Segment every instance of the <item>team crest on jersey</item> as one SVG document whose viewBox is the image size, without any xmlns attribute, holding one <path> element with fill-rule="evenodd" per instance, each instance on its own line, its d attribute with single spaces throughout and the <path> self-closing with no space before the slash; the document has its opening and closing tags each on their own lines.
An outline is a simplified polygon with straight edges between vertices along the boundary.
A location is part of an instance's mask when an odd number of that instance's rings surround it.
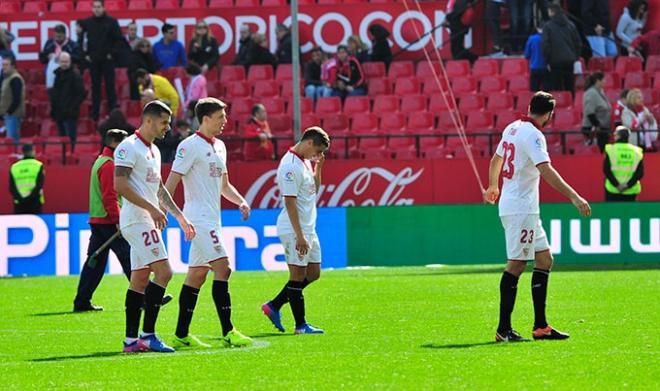
<svg viewBox="0 0 660 391">
<path fill-rule="evenodd" d="M 176 157 L 180 158 L 184 158 L 186 153 L 186 152 L 185 148 L 180 148 L 177 152 L 177 153 Z"/>
<path fill-rule="evenodd" d="M 117 158 L 122 160 L 126 158 L 126 151 L 125 149 L 121 149 L 117 151 Z"/>
<path fill-rule="evenodd" d="M 215 162 L 210 162 L 209 165 L 209 173 L 211 177 L 221 177 L 222 175 L 222 170 L 220 167 L 219 168 Z"/>
<path fill-rule="evenodd" d="M 159 256 L 159 250 L 158 248 L 154 248 L 152 249 L 151 250 L 152 254 L 155 256 Z"/>
<path fill-rule="evenodd" d="M 528 255 L 529 251 L 529 249 L 527 248 L 523 248 L 523 250 L 522 250 L 525 257 Z"/>
<path fill-rule="evenodd" d="M 289 182 L 293 182 L 294 180 L 294 173 L 290 171 L 288 172 L 286 172 L 284 176 L 284 179 Z"/>
<path fill-rule="evenodd" d="M 214 245 L 214 250 L 218 253 L 220 253 L 222 250 L 222 246 L 220 245 L 216 245 L 215 247 Z"/>
<path fill-rule="evenodd" d="M 153 168 L 149 167 L 147 171 L 146 180 L 146 182 L 151 183 L 156 183 L 160 182 L 160 175 L 153 170 Z"/>
</svg>

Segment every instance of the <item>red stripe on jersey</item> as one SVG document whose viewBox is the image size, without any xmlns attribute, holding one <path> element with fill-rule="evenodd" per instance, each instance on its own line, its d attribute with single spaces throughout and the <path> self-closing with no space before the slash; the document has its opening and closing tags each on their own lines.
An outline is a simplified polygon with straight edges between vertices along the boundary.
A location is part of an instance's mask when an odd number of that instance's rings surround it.
<svg viewBox="0 0 660 391">
<path fill-rule="evenodd" d="M 197 131 L 196 134 L 197 135 L 203 139 L 208 143 L 213 146 L 214 145 L 214 141 L 213 139 L 206 136 L 202 133 L 199 131 Z"/>
</svg>

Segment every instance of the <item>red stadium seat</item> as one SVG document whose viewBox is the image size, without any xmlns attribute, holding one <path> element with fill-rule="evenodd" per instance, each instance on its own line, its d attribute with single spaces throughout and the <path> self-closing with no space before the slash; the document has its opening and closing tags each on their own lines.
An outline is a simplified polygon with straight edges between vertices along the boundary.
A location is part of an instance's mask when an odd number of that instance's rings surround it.
<svg viewBox="0 0 660 391">
<path fill-rule="evenodd" d="M 279 135 L 287 134 L 286 135 L 292 134 L 292 119 L 289 115 L 285 114 L 279 114 L 271 115 L 269 112 L 268 118 L 268 122 L 273 133 Z"/>
<path fill-rule="evenodd" d="M 235 6 L 238 7 L 259 7 L 259 0 L 235 0 Z"/>
<path fill-rule="evenodd" d="M 277 67 L 275 75 L 275 79 L 279 81 L 289 81 L 293 79 L 292 65 L 290 64 L 281 64 Z"/>
<path fill-rule="evenodd" d="M 259 101 L 264 105 L 270 118 L 270 114 L 283 114 L 286 112 L 285 107 L 285 100 L 280 97 L 265 97 Z"/>
<path fill-rule="evenodd" d="M 388 148 L 395 151 L 411 150 L 416 151 L 416 138 L 411 136 L 407 136 L 405 137 L 390 137 L 388 143 Z"/>
<path fill-rule="evenodd" d="M 610 72 L 614 70 L 614 57 L 593 57 L 589 60 L 588 67 L 588 71 L 593 72 L 597 71 L 606 72 Z"/>
<path fill-rule="evenodd" d="M 299 102 L 300 104 L 300 113 L 303 114 L 308 114 L 313 113 L 314 109 L 314 103 L 312 98 L 302 97 L 301 97 Z M 287 112 L 288 114 L 292 115 L 293 111 L 293 102 L 289 101 L 287 107 L 288 105 Z"/>
<path fill-rule="evenodd" d="M 475 93 L 477 90 L 477 83 L 475 79 L 471 77 L 456 77 L 451 80 L 454 93 L 457 95 L 461 93 Z"/>
<path fill-rule="evenodd" d="M 450 78 L 456 77 L 469 76 L 470 74 L 470 64 L 468 60 L 450 60 L 445 64 L 447 76 Z"/>
<path fill-rule="evenodd" d="M 314 126 L 321 126 L 321 118 L 319 115 L 313 114 L 302 114 L 301 117 L 301 128 L 304 129 Z"/>
<path fill-rule="evenodd" d="M 315 110 L 316 114 L 339 114 L 341 111 L 341 99 L 338 97 L 325 97 L 317 99 Z"/>
<path fill-rule="evenodd" d="M 429 104 L 429 111 L 436 113 L 442 111 L 446 111 L 455 106 L 454 104 L 449 96 L 446 96 L 447 100 L 446 101 L 442 94 L 435 94 L 431 96 Z"/>
<path fill-rule="evenodd" d="M 402 113 L 394 112 L 389 113 L 383 113 L 380 120 L 380 125 L 379 129 L 388 133 L 399 133 L 403 132 L 406 126 L 406 115 Z"/>
<path fill-rule="evenodd" d="M 285 81 L 280 82 L 281 90 L 281 95 L 286 98 L 288 99 L 292 99 L 293 95 L 293 84 L 289 81 L 285 80 Z M 302 83 L 299 85 L 300 89 L 300 95 L 304 97 L 304 87 Z"/>
<path fill-rule="evenodd" d="M 373 133 L 378 131 L 378 118 L 375 114 L 371 113 L 367 113 L 365 114 L 356 114 L 352 116 L 351 123 L 351 131 L 358 133 Z"/>
<path fill-rule="evenodd" d="M 654 76 L 653 88 L 656 89 L 660 89 L 660 71 L 657 71 Z"/>
<path fill-rule="evenodd" d="M 636 72 L 630 72 L 625 75 L 624 84 L 624 88 L 628 89 L 637 88 L 647 88 L 651 87 L 651 78 L 649 73 L 642 71 Z"/>
<path fill-rule="evenodd" d="M 456 125 L 457 125 L 456 121 L 460 121 L 464 122 L 464 120 L 459 113 L 459 118 L 455 118 L 455 112 L 453 113 L 449 111 L 444 111 L 437 114 L 438 124 L 437 129 L 442 132 L 448 132 L 455 133 Z"/>
<path fill-rule="evenodd" d="M 577 110 L 581 110 L 583 106 L 583 101 L 584 91 L 576 91 L 575 94 L 573 106 L 573 108 Z"/>
<path fill-rule="evenodd" d="M 51 3 L 50 10 L 51 13 L 60 12 L 73 12 L 75 7 L 74 8 L 74 3 L 71 1 L 59 1 Z"/>
<path fill-rule="evenodd" d="M 155 7 L 156 9 L 161 10 L 174 10 L 179 9 L 179 7 L 178 0 L 156 0 Z"/>
<path fill-rule="evenodd" d="M 270 80 L 274 78 L 273 66 L 269 65 L 251 65 L 248 71 L 248 75 L 247 80 L 249 81 L 266 80 Z"/>
<path fill-rule="evenodd" d="M 141 116 L 142 112 L 142 105 L 140 101 L 129 100 L 122 101 L 120 106 L 122 111 L 126 117 L 136 117 Z"/>
<path fill-rule="evenodd" d="M 580 129 L 581 125 L 581 113 L 573 110 L 559 110 L 555 112 L 553 125 L 554 129 L 567 131 L 568 130 L 576 130 Z"/>
<path fill-rule="evenodd" d="M 393 95 L 381 95 L 376 97 L 374 100 L 373 112 L 380 115 L 381 114 L 392 112 L 399 112 L 399 106 L 400 102 L 398 97 Z"/>
<path fill-rule="evenodd" d="M 480 79 L 479 88 L 479 92 L 488 94 L 495 92 L 505 92 L 507 89 L 507 83 L 505 79 L 501 77 L 497 76 L 485 76 Z"/>
<path fill-rule="evenodd" d="M 490 112 L 482 111 L 477 112 L 472 112 L 468 113 L 467 117 L 466 128 L 466 132 L 473 133 L 492 132 L 494 129 L 494 115 Z"/>
<path fill-rule="evenodd" d="M 391 63 L 388 73 L 388 77 L 392 80 L 396 80 L 402 78 L 412 77 L 415 76 L 414 66 L 411 61 L 396 61 Z"/>
<path fill-rule="evenodd" d="M 209 96 L 219 97 L 225 95 L 225 89 L 223 83 L 219 81 L 213 81 L 209 80 L 207 84 L 207 91 Z"/>
<path fill-rule="evenodd" d="M 565 108 L 569 108 L 573 106 L 573 99 L 572 94 L 568 91 L 553 91 L 552 94 L 556 101 L 556 108 L 558 109 Z"/>
<path fill-rule="evenodd" d="M 344 113 L 348 114 L 359 113 L 366 113 L 370 111 L 370 101 L 368 97 L 364 96 L 350 96 L 345 99 L 344 105 Z"/>
<path fill-rule="evenodd" d="M 124 0 L 107 0 L 109 1 L 105 1 L 105 9 L 109 11 L 122 11 L 126 9 L 126 1 Z"/>
<path fill-rule="evenodd" d="M 234 5 L 234 1 L 232 0 L 210 0 L 208 8 L 224 8 L 233 7 Z"/>
<path fill-rule="evenodd" d="M 363 71 L 366 78 L 368 79 L 386 77 L 386 68 L 384 62 L 365 62 L 362 66 Z"/>
<path fill-rule="evenodd" d="M 206 0 L 182 0 L 181 7 L 183 9 L 205 9 L 206 7 Z"/>
<path fill-rule="evenodd" d="M 368 91 L 371 96 L 392 94 L 391 82 L 386 78 L 375 78 L 368 80 Z"/>
<path fill-rule="evenodd" d="M 525 75 L 518 76 L 510 76 L 509 81 L 508 91 L 514 93 L 525 91 L 529 91 L 530 87 L 529 76 Z"/>
<path fill-rule="evenodd" d="M 620 89 L 621 87 L 621 79 L 619 74 L 617 73 L 610 72 L 605 74 L 604 83 L 604 88 L 607 89 Z"/>
<path fill-rule="evenodd" d="M 226 84 L 226 94 L 228 98 L 245 97 L 249 97 L 251 94 L 251 90 L 248 82 L 244 81 L 237 81 Z"/>
<path fill-rule="evenodd" d="M 420 95 L 407 95 L 402 97 L 400 111 L 407 114 L 415 112 L 423 112 L 427 110 L 427 100 L 426 96 Z"/>
<path fill-rule="evenodd" d="M 477 78 L 485 76 L 494 76 L 499 75 L 499 65 L 498 60 L 486 58 L 479 58 L 474 62 L 472 69 L 472 76 Z"/>
<path fill-rule="evenodd" d="M 492 112 L 509 111 L 513 110 L 514 104 L 513 95 L 510 93 L 493 93 L 489 94 L 486 109 Z"/>
<path fill-rule="evenodd" d="M 421 85 L 420 81 L 416 78 L 412 77 L 405 78 L 398 78 L 395 83 L 394 94 L 399 96 L 406 95 L 415 95 L 421 93 Z"/>
<path fill-rule="evenodd" d="M 434 94 L 436 93 L 440 93 L 449 89 L 449 85 L 447 79 L 440 77 L 436 80 L 434 77 L 431 77 L 423 79 L 423 94 L 428 95 Z M 439 80 L 440 84 L 437 84 Z"/>
<path fill-rule="evenodd" d="M 128 9 L 131 10 L 149 10 L 153 9 L 153 4 L 151 0 L 130 0 L 128 4 Z"/>
<path fill-rule="evenodd" d="M 484 110 L 485 106 L 485 97 L 482 95 L 466 95 L 460 99 L 459 104 L 459 109 L 462 113 L 466 113 L 471 112 Z"/>
<path fill-rule="evenodd" d="M 651 74 L 655 73 L 660 72 L 660 55 L 651 55 L 647 57 L 646 63 L 645 70 Z M 657 80 L 657 75 L 656 78 Z"/>
<path fill-rule="evenodd" d="M 326 131 L 330 131 L 332 135 L 332 133 L 344 133 L 348 132 L 349 128 L 349 119 L 347 115 L 343 114 L 334 114 L 323 117 L 323 127 Z"/>
<path fill-rule="evenodd" d="M 262 0 L 262 6 L 283 6 L 287 5 L 287 4 L 286 0 Z"/>
<path fill-rule="evenodd" d="M 33 13 L 46 12 L 48 9 L 47 5 L 45 1 L 28 1 L 30 2 L 25 2 L 23 6 L 23 12 L 26 13 Z"/>
<path fill-rule="evenodd" d="M 239 120 L 250 117 L 252 108 L 254 103 L 252 99 L 248 98 L 241 98 L 230 101 L 230 105 L 229 110 L 231 116 Z"/>
<path fill-rule="evenodd" d="M 407 131 L 413 133 L 427 133 L 435 131 L 435 120 L 432 112 L 422 112 L 418 113 L 408 114 Z"/>
<path fill-rule="evenodd" d="M 17 14 L 21 12 L 21 4 L 16 2 L 6 2 L 2 1 L 4 2 L 0 2 L 0 15 L 4 15 Z"/>
<path fill-rule="evenodd" d="M 279 83 L 274 80 L 260 80 L 254 82 L 253 95 L 256 98 L 270 97 L 274 97 L 279 95 Z"/>
<path fill-rule="evenodd" d="M 328 5 L 341 4 L 342 1 L 340 0 L 317 0 L 318 5 L 319 4 Z"/>
<path fill-rule="evenodd" d="M 441 66 L 439 62 L 433 60 L 430 64 L 428 61 L 422 61 L 417 64 L 416 76 L 421 80 L 430 79 L 434 79 L 436 74 L 440 79 L 443 79 L 442 75 Z"/>
<path fill-rule="evenodd" d="M 616 61 L 615 70 L 619 75 L 623 76 L 630 72 L 642 71 L 642 59 L 638 57 L 633 57 L 619 56 Z"/>
<path fill-rule="evenodd" d="M 386 137 L 380 136 L 375 137 L 364 137 L 359 140 L 359 145 L 364 157 L 364 153 L 367 150 L 385 150 L 386 144 Z M 379 154 L 378 157 L 382 157 Z"/>
<path fill-rule="evenodd" d="M 500 75 L 508 79 L 514 76 L 523 75 L 527 75 L 529 72 L 529 68 L 528 61 L 523 58 L 505 58 L 502 62 L 502 67 Z"/>
<path fill-rule="evenodd" d="M 91 0 L 90 1 L 84 0 L 78 0 L 76 4 L 76 12 L 83 12 L 88 13 L 92 11 L 93 3 Z"/>
<path fill-rule="evenodd" d="M 515 110 L 520 113 L 527 113 L 528 107 L 534 93 L 528 90 L 526 91 L 519 92 L 515 94 L 516 100 Z"/>
<path fill-rule="evenodd" d="M 503 131 L 509 124 L 520 118 L 520 114 L 516 114 L 515 112 L 509 111 L 501 111 L 503 112 L 498 112 L 495 124 L 495 129 L 499 132 Z"/>
</svg>

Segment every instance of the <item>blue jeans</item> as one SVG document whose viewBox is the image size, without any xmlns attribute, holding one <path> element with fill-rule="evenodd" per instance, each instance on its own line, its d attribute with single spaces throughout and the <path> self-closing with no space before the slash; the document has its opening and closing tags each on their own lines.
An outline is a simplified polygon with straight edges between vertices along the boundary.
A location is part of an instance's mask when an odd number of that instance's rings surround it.
<svg viewBox="0 0 660 391">
<path fill-rule="evenodd" d="M 20 142 L 20 129 L 22 118 L 14 116 L 7 114 L 4 115 L 5 126 L 7 133 L 8 137 L 12 138 L 16 144 Z"/>
<path fill-rule="evenodd" d="M 316 99 L 323 96 L 324 86 L 308 85 L 304 88 L 306 98 L 307 97 L 311 98 L 315 101 L 317 100 Z"/>
<path fill-rule="evenodd" d="M 617 47 L 612 34 L 611 32 L 609 36 L 586 36 L 592 50 L 594 57 L 613 57 L 617 55 Z"/>
</svg>

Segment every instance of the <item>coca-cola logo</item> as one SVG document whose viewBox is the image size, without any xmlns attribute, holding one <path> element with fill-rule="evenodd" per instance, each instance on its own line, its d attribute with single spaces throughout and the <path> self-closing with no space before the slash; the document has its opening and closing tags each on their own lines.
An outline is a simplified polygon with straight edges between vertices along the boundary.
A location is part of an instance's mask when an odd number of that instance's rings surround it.
<svg viewBox="0 0 660 391">
<path fill-rule="evenodd" d="M 325 183 L 320 186 L 317 196 L 317 205 L 323 207 L 412 205 L 416 200 L 411 197 L 405 197 L 403 194 L 407 187 L 418 179 L 424 173 L 424 168 L 420 168 L 416 171 L 411 167 L 406 167 L 395 173 L 380 167 L 361 167 L 350 172 L 338 183 Z M 246 201 L 255 208 L 277 208 L 282 207 L 282 202 L 276 182 L 277 170 L 272 169 L 266 172 L 256 179 L 245 194 Z"/>
</svg>

